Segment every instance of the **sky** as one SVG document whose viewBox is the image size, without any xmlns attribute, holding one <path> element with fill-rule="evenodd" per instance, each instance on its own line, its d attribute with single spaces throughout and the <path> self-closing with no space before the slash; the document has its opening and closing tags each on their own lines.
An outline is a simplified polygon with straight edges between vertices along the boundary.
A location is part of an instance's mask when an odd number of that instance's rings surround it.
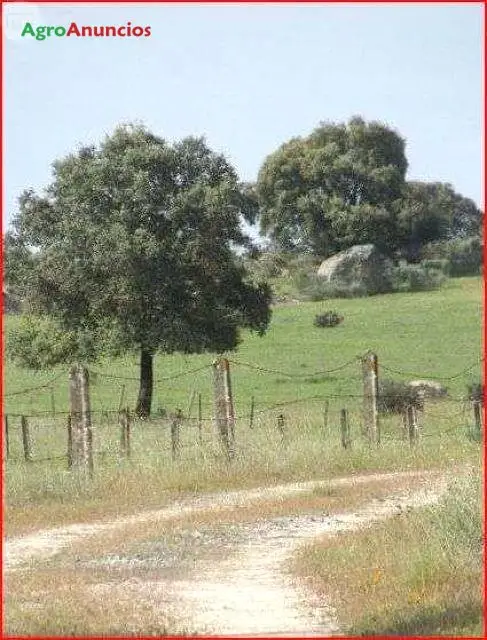
<svg viewBox="0 0 487 640">
<path fill-rule="evenodd" d="M 305 4 L 169 4 L 23 4 L 14 2 L 4 5 L 4 230 L 17 209 L 17 198 L 25 188 L 43 189 L 50 183 L 52 162 L 76 149 L 78 145 L 97 144 L 121 122 L 139 122 L 170 141 L 190 135 L 204 136 L 211 148 L 226 155 L 243 180 L 255 180 L 265 158 L 291 137 L 309 134 L 321 121 L 345 122 L 354 115 L 386 123 L 404 136 L 409 167 L 407 179 L 450 182 L 458 192 L 483 206 L 483 148 L 482 9 L 481 3 L 435 4 Z M 20 34 L 24 24 L 67 27 L 73 20 L 80 25 L 151 26 L 150 38 L 65 38 L 53 36 L 42 41 Z"/>
</svg>

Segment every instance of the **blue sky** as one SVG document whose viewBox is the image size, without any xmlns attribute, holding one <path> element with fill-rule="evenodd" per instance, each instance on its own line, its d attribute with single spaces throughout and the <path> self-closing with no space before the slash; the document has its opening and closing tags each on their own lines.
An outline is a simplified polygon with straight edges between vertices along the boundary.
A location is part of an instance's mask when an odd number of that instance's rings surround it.
<svg viewBox="0 0 487 640">
<path fill-rule="evenodd" d="M 211 147 L 226 154 L 244 180 L 254 180 L 265 157 L 290 137 L 308 134 L 321 120 L 344 121 L 356 114 L 394 126 L 407 139 L 408 179 L 451 182 L 456 190 L 482 204 L 483 175 L 482 164 L 482 6 L 478 4 L 403 5 L 363 4 L 220 5 L 210 4 L 29 5 L 26 10 L 15 2 L 5 9 L 7 32 L 4 44 L 4 225 L 16 209 L 16 199 L 24 188 L 41 189 L 49 183 L 52 161 L 82 144 L 96 143 L 120 122 L 139 121 L 170 141 L 189 135 L 204 135 Z M 151 25 L 152 35 L 148 38 L 51 38 L 41 41 L 19 36 L 19 24 L 33 16 L 32 25 L 68 25 L 72 21 L 87 25 Z"/>
</svg>

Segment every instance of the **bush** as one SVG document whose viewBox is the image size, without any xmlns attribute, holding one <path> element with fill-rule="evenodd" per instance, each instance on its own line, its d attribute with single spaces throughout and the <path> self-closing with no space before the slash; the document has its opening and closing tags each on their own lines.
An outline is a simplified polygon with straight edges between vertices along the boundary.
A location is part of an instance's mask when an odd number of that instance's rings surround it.
<svg viewBox="0 0 487 640">
<path fill-rule="evenodd" d="M 63 331 L 54 320 L 46 316 L 27 316 L 22 317 L 16 327 L 9 333 L 6 348 L 7 356 L 21 366 L 38 370 L 54 366 L 61 362 L 74 360 L 79 349 L 78 343 L 75 334 Z"/>
<path fill-rule="evenodd" d="M 258 252 L 255 257 L 244 257 L 241 262 L 251 277 L 255 280 L 265 280 L 278 277 L 282 274 L 283 270 L 286 266 L 288 258 L 285 254 L 281 253 L 267 252 Z"/>
<path fill-rule="evenodd" d="M 261 255 L 258 260 L 258 267 L 260 270 L 261 276 L 265 278 L 273 278 L 279 276 L 286 264 L 286 259 L 282 254 L 267 252 Z"/>
<path fill-rule="evenodd" d="M 331 327 L 339 325 L 343 322 L 344 318 L 337 313 L 333 311 L 328 311 L 327 313 L 316 315 L 314 322 L 314 326 L 319 327 Z"/>
<path fill-rule="evenodd" d="M 299 253 L 301 254 L 290 255 L 286 254 L 287 262 L 286 266 L 292 271 L 298 272 L 299 271 L 307 271 L 311 272 L 316 270 L 319 266 L 322 260 L 318 257 L 308 253 Z"/>
<path fill-rule="evenodd" d="M 453 241 L 449 243 L 449 258 L 450 266 L 449 270 L 452 277 L 472 276 L 480 274 L 482 262 L 482 247 L 480 238 L 467 238 Z"/>
<path fill-rule="evenodd" d="M 5 314 L 17 314 L 21 313 L 22 309 L 22 298 L 20 294 L 16 291 L 15 287 L 9 287 L 7 292 L 4 287 L 3 296 L 3 309 Z"/>
<path fill-rule="evenodd" d="M 168 412 L 166 408 L 162 407 L 159 405 L 153 413 L 154 416 L 161 418 L 167 418 L 168 414 Z"/>
<path fill-rule="evenodd" d="M 350 298 L 363 297 L 368 295 L 366 286 L 358 282 L 353 282 L 349 284 L 341 284 L 328 282 L 323 278 L 311 273 L 303 272 L 298 272 L 293 278 L 293 282 L 302 299 L 309 301 L 320 301 L 328 299 L 341 298 Z"/>
<path fill-rule="evenodd" d="M 384 379 L 379 381 L 378 398 L 378 409 L 380 413 L 403 413 L 409 405 L 418 409 L 422 410 L 424 406 L 423 400 L 418 390 L 405 383 L 389 379 Z"/>
<path fill-rule="evenodd" d="M 392 269 L 392 283 L 393 291 L 398 292 L 404 292 L 427 291 L 439 288 L 446 280 L 446 276 L 440 271 L 436 269 L 427 269 L 420 265 L 404 264 Z"/>
<path fill-rule="evenodd" d="M 482 243 L 480 238 L 476 236 L 454 239 L 446 241 L 431 243 L 425 246 L 422 252 L 422 256 L 426 262 L 434 261 L 447 262 L 447 273 L 452 277 L 472 276 L 481 274 L 482 262 Z"/>
<path fill-rule="evenodd" d="M 446 276 L 450 276 L 450 261 L 447 259 L 443 259 L 437 258 L 439 259 L 426 259 L 421 261 L 421 267 L 427 270 L 436 270 L 442 272 Z"/>
</svg>

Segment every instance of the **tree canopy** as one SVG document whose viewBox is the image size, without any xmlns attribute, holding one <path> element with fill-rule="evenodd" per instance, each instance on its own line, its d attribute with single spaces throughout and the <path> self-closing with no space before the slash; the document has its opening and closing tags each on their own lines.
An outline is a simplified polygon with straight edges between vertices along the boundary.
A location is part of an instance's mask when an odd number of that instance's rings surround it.
<svg viewBox="0 0 487 640">
<path fill-rule="evenodd" d="M 323 123 L 307 137 L 292 139 L 266 158 L 259 173 L 256 186 L 260 210 L 260 230 L 285 249 L 300 249 L 324 257 L 349 246 L 356 241 L 371 242 L 386 246 L 389 242 L 393 224 L 390 207 L 401 195 L 407 168 L 404 141 L 397 132 L 378 122 L 366 123 L 361 117 L 354 117 L 346 124 Z"/>
<path fill-rule="evenodd" d="M 135 349 L 141 354 L 141 383 L 137 411 L 141 416 L 150 414 L 152 391 L 152 358 L 156 352 L 180 352 L 222 351 L 236 348 L 240 329 L 244 326 L 263 334 L 270 320 L 270 291 L 266 284 L 253 285 L 235 259 L 235 248 L 248 242 L 240 228 L 240 215 L 251 221 L 255 215 L 255 202 L 226 159 L 210 150 L 203 139 L 190 137 L 172 145 L 142 127 L 129 125 L 118 128 L 97 147 L 85 147 L 54 163 L 53 181 L 42 196 L 26 190 L 20 198 L 20 209 L 14 220 L 12 234 L 15 246 L 34 249 L 35 260 L 30 260 L 29 297 L 33 310 L 54 319 L 61 330 L 77 337 L 69 357 L 95 358 L 102 353 L 119 353 Z M 60 349 L 65 360 L 67 349 Z M 21 349 L 13 352 L 21 358 Z"/>
<path fill-rule="evenodd" d="M 365 122 L 361 117 L 355 117 L 345 124 L 322 123 L 309 136 L 291 139 L 266 158 L 260 170 L 255 188 L 260 209 L 260 227 L 274 245 L 283 250 L 307 252 L 323 258 L 355 244 L 374 243 L 383 253 L 416 259 L 421 247 L 434 240 L 472 236 L 480 234 L 482 214 L 472 201 L 455 192 L 450 184 L 406 181 L 407 163 L 404 140 L 396 131 L 378 122 Z"/>
<path fill-rule="evenodd" d="M 410 181 L 405 184 L 402 197 L 396 204 L 397 215 L 396 228 L 396 244 L 406 259 L 413 260 L 418 258 L 423 247 L 431 242 L 470 237 L 478 237 L 481 233 L 482 213 L 473 201 L 456 193 L 450 184 L 437 182 L 431 183 L 416 181 Z"/>
</svg>

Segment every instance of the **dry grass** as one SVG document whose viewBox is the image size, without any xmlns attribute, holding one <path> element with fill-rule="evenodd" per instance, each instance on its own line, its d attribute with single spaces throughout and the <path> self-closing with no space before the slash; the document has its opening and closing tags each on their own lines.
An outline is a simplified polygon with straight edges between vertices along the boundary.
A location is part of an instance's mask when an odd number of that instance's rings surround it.
<svg viewBox="0 0 487 640">
<path fill-rule="evenodd" d="M 181 531 L 204 529 L 217 533 L 231 526 L 286 515 L 321 513 L 325 512 L 331 514 L 349 510 L 372 499 L 379 499 L 398 489 L 414 489 L 431 482 L 440 474 L 433 474 L 393 478 L 380 481 L 373 478 L 366 482 L 340 486 L 326 485 L 305 493 L 273 500 L 261 500 L 237 507 L 212 508 L 193 514 L 164 521 L 134 524 L 97 536 L 75 539 L 64 553 L 48 561 L 37 565 L 35 571 L 18 571 L 6 574 L 5 630 L 11 634 L 42 635 L 90 635 L 94 634 L 113 635 L 158 635 L 186 628 L 183 621 L 174 618 L 164 607 L 165 589 L 156 572 L 151 574 L 133 567 L 122 573 L 102 561 L 109 553 L 129 558 L 144 544 L 164 540 L 169 546 L 176 541 Z M 91 560 L 88 568 L 83 560 Z M 181 577 L 178 568 L 176 577 Z"/>
<path fill-rule="evenodd" d="M 306 547 L 293 562 L 293 572 L 306 578 L 312 587 L 335 606 L 344 632 L 353 635 L 482 635 L 481 617 L 482 613 L 481 495 L 479 479 L 472 476 L 466 484 L 453 487 L 441 505 L 407 513 L 367 531 L 343 534 Z"/>
<path fill-rule="evenodd" d="M 399 437 L 400 419 L 383 419 L 384 438 L 380 448 L 370 447 L 362 440 L 358 431 L 358 413 L 355 419 L 352 450 L 345 451 L 340 447 L 338 429 L 331 416 L 329 429 L 326 433 L 314 414 L 296 414 L 289 427 L 285 442 L 281 441 L 273 419 L 264 420 L 252 431 L 238 434 L 237 458 L 229 464 L 223 457 L 216 441 L 206 446 L 203 451 L 184 451 L 184 458 L 175 462 L 167 455 L 147 452 L 128 461 L 113 460 L 96 465 L 94 481 L 85 484 L 79 483 L 75 475 L 60 467 L 10 462 L 6 470 L 6 492 L 5 527 L 7 535 L 17 535 L 41 528 L 95 519 L 107 519 L 148 509 L 159 508 L 178 495 L 190 495 L 204 491 L 274 485 L 282 482 L 329 478 L 354 473 L 419 469 L 448 468 L 478 459 L 479 444 L 468 439 L 463 425 L 450 417 L 442 418 L 443 410 L 432 407 L 425 428 L 425 436 L 417 446 L 412 448 Z"/>
<path fill-rule="evenodd" d="M 31 635 L 38 636 L 47 635 L 70 636 L 96 635 L 109 636 L 117 635 L 134 636 L 142 634 L 160 636 L 185 630 L 176 626 L 173 620 L 153 602 L 142 598 L 121 598 L 119 593 L 115 601 L 102 597 L 96 587 L 108 577 L 102 572 L 82 572 L 73 568 L 54 566 L 50 568 L 39 568 L 34 572 L 21 572 L 9 576 L 8 587 L 5 591 L 4 620 L 4 632 L 9 635 Z"/>
</svg>

